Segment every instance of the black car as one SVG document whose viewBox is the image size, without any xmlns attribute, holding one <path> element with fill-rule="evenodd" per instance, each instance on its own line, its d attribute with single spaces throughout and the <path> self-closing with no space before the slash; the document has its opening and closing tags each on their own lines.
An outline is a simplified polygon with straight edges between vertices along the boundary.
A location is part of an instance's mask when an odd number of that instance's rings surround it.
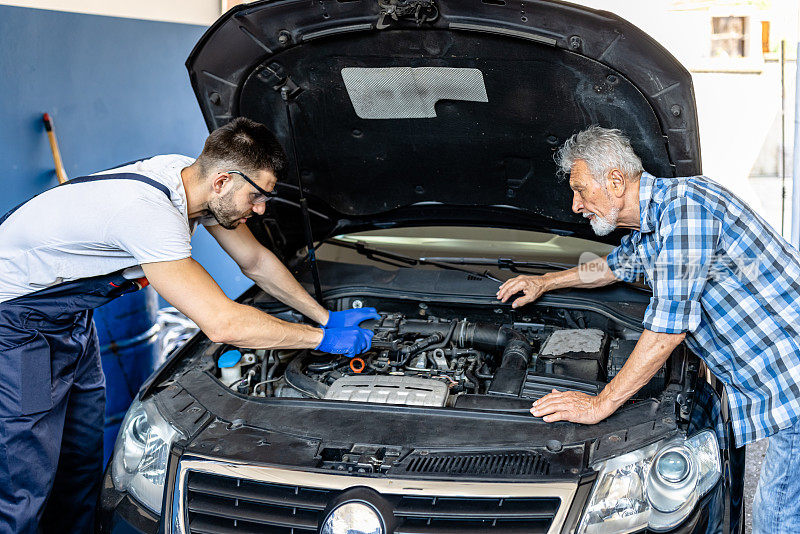
<svg viewBox="0 0 800 534">
<path fill-rule="evenodd" d="M 353 359 L 307 351 L 254 351 L 213 343 L 200 333 L 179 349 L 142 389 L 123 422 L 97 511 L 99 532 L 232 533 L 513 533 L 742 532 L 743 449 L 734 448 L 724 390 L 695 355 L 681 345 L 650 383 L 612 416 L 596 425 L 545 423 L 528 412 L 531 402 L 555 388 L 596 393 L 622 368 L 642 330 L 641 322 L 651 294 L 644 285 L 620 284 L 599 290 L 559 290 L 517 310 L 494 299 L 499 280 L 521 273 L 541 273 L 575 264 L 581 251 L 607 252 L 621 234 L 598 238 L 583 219 L 570 211 L 571 191 L 556 175 L 553 154 L 567 137 L 593 123 L 625 131 L 648 171 L 663 177 L 701 173 L 696 112 L 690 74 L 654 40 L 615 15 L 555 1 L 469 0 L 277 0 L 234 7 L 206 32 L 186 63 L 209 130 L 241 115 L 264 123 L 278 134 L 292 161 L 267 214 L 248 224 L 258 239 L 280 256 L 329 309 L 375 306 L 382 318 L 362 325 L 376 331 L 371 351 Z M 294 322 L 306 320 L 254 286 L 238 300 Z"/>
</svg>

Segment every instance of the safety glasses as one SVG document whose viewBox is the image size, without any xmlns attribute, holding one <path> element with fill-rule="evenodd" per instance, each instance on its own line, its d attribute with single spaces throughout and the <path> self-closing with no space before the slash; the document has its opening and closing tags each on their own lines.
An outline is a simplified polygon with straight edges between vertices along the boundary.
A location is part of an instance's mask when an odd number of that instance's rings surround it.
<svg viewBox="0 0 800 534">
<path fill-rule="evenodd" d="M 277 192 L 273 191 L 267 191 L 263 189 L 247 176 L 243 172 L 235 170 L 229 170 L 224 173 L 231 174 L 235 174 L 240 176 L 246 180 L 250 184 L 258 191 L 259 195 L 252 199 L 253 204 L 261 203 L 265 203 L 272 198 L 278 196 Z"/>
</svg>

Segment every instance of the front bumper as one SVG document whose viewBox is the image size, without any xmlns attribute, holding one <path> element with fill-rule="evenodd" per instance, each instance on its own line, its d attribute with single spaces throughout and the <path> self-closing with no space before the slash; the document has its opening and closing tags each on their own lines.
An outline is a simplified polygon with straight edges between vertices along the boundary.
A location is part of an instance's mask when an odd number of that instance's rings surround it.
<svg viewBox="0 0 800 534">
<path fill-rule="evenodd" d="M 103 483 L 95 515 L 95 533 L 133 534 L 154 534 L 159 532 L 161 518 L 153 513 L 126 493 L 117 491 L 112 483 L 110 463 L 103 477 Z"/>
<path fill-rule="evenodd" d="M 422 498 L 426 495 L 484 497 L 505 495 L 511 499 L 524 496 L 536 498 L 559 497 L 561 503 L 545 531 L 549 534 L 565 534 L 573 531 L 580 516 L 593 480 L 580 486 L 574 483 L 457 483 L 440 481 L 398 480 L 363 478 L 355 479 L 351 476 L 242 465 L 199 458 L 184 457 L 177 466 L 177 472 L 171 478 L 175 483 L 176 493 L 167 488 L 170 494 L 165 501 L 165 509 L 172 519 L 167 524 L 128 495 L 117 491 L 113 486 L 109 470 L 105 475 L 97 512 L 96 532 L 121 534 L 138 533 L 156 534 L 189 533 L 187 522 L 188 514 L 184 506 L 187 501 L 187 477 L 191 472 L 271 484 L 289 485 L 299 488 L 326 488 L 338 495 L 356 486 L 375 493 L 388 517 L 393 512 L 379 496 L 403 495 L 407 498 Z M 726 514 L 724 483 L 720 483 L 700 501 L 689 518 L 677 528 L 666 534 L 728 533 Z M 388 526 L 391 533 L 396 525 L 401 532 L 403 522 L 392 518 Z M 492 529 L 485 532 L 499 532 L 503 531 Z"/>
</svg>

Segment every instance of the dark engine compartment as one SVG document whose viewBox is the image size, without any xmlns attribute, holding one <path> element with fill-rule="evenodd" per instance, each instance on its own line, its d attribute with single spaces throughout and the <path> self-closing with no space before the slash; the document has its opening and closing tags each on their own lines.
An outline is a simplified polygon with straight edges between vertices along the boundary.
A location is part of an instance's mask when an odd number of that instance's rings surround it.
<svg viewBox="0 0 800 534">
<path fill-rule="evenodd" d="M 635 450 L 690 424 L 700 363 L 682 344 L 651 381 L 612 416 L 597 424 L 547 423 L 529 414 L 531 402 L 555 389 L 597 394 L 625 363 L 641 332 L 639 320 L 603 303 L 584 299 L 548 298 L 519 310 L 480 298 L 416 299 L 407 290 L 390 297 L 347 288 L 325 302 L 329 310 L 375 306 L 381 320 L 362 324 L 376 332 L 372 349 L 354 359 L 306 350 L 249 350 L 211 342 L 198 335 L 162 369 L 150 388 L 161 411 L 188 436 L 201 431 L 189 447 L 195 452 L 216 451 L 224 439 L 225 457 L 231 460 L 372 473 L 394 474 L 407 454 L 450 454 L 454 451 L 532 451 L 547 456 L 550 467 L 546 477 L 576 477 L 589 463 Z M 300 322 L 304 317 L 274 301 L 259 299 L 255 290 L 250 302 L 281 319 Z M 233 352 L 236 367 L 218 364 Z"/>
<path fill-rule="evenodd" d="M 634 348 L 639 332 L 596 311 L 542 307 L 521 317 L 512 317 L 503 310 L 477 306 L 450 306 L 375 298 L 374 302 L 348 298 L 337 303 L 338 307 L 376 306 L 381 316 L 379 320 L 364 321 L 361 326 L 375 332 L 371 350 L 354 358 L 320 353 L 310 350 L 251 350 L 220 346 L 213 361 L 220 361 L 214 373 L 224 384 L 240 394 L 252 397 L 312 398 L 336 401 L 515 412 L 528 411 L 531 402 L 556 389 L 578 391 L 595 395 L 620 370 Z M 670 361 L 631 401 L 657 397 L 665 390 Z M 229 367 L 220 369 L 222 355 L 226 353 Z"/>
</svg>

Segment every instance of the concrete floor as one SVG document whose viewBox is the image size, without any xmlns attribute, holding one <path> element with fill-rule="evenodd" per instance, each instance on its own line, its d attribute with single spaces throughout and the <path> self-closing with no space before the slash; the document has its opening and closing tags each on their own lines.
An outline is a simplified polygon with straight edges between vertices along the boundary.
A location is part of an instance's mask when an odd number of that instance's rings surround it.
<svg viewBox="0 0 800 534">
<path fill-rule="evenodd" d="M 745 484 L 744 494 L 745 506 L 745 534 L 751 534 L 752 530 L 752 505 L 763 459 L 767 449 L 768 439 L 762 439 L 746 447 Z"/>
</svg>

